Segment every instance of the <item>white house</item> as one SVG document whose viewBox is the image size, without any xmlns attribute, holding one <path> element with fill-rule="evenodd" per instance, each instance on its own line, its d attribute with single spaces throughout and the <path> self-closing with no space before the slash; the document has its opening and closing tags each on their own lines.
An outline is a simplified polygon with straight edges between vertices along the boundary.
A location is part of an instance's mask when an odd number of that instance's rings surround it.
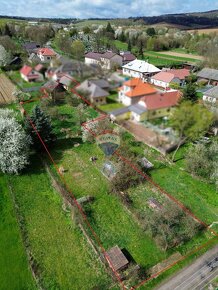
<svg viewBox="0 0 218 290">
<path fill-rule="evenodd" d="M 155 74 L 161 71 L 160 70 L 160 69 L 151 64 L 148 63 L 148 62 L 137 59 L 131 62 L 130 62 L 122 67 L 123 74 L 131 77 L 138 78 L 142 79 L 144 81 L 149 80 L 147 79 L 151 77 Z"/>
</svg>

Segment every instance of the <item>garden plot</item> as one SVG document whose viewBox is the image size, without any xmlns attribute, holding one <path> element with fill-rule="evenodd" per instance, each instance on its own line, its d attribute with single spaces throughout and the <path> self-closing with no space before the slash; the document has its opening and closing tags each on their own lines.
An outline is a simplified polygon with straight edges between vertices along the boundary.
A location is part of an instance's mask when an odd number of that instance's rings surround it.
<svg viewBox="0 0 218 290">
<path fill-rule="evenodd" d="M 0 105 L 9 104 L 15 101 L 15 96 L 13 94 L 16 88 L 14 84 L 4 75 L 6 74 L 0 73 Z"/>
<path fill-rule="evenodd" d="M 101 172 L 101 168 L 104 162 L 104 156 L 100 149 L 94 144 L 81 144 L 78 148 L 67 147 L 63 148 L 59 147 L 53 149 L 51 153 L 58 166 L 62 166 L 66 169 L 66 173 L 64 175 L 68 185 L 73 192 L 77 199 L 86 196 L 92 196 L 95 200 L 86 206 L 85 209 L 90 223 L 102 242 L 104 247 L 108 249 L 116 245 L 127 250 L 138 264 L 143 267 L 148 267 L 148 265 L 154 265 L 159 261 L 166 257 L 165 253 L 156 246 L 153 240 L 146 235 L 127 209 L 122 204 L 118 196 L 109 193 L 109 181 Z M 94 165 L 90 160 L 90 156 L 96 156 L 98 159 Z"/>
</svg>

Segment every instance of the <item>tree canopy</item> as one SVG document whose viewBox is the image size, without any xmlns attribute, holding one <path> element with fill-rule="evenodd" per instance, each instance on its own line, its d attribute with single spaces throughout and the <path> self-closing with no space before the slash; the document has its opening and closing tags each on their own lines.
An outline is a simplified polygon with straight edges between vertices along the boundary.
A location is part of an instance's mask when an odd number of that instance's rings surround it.
<svg viewBox="0 0 218 290">
<path fill-rule="evenodd" d="M 218 186 L 217 177 L 216 173 L 217 175 L 218 153 L 218 141 L 214 140 L 210 145 L 202 143 L 197 144 L 189 149 L 187 154 L 185 158 L 186 162 L 186 169 L 191 173 L 197 176 L 202 177 L 206 179 L 216 183 L 217 187 Z"/>
<path fill-rule="evenodd" d="M 0 169 L 5 173 L 13 174 L 17 174 L 28 164 L 29 150 L 30 140 L 25 133 L 22 127 L 16 120 L 16 116 L 12 110 L 4 109 L 0 109 Z"/>
<path fill-rule="evenodd" d="M 54 135 L 52 126 L 49 118 L 42 110 L 39 106 L 35 106 L 32 111 L 32 112 L 30 116 L 30 120 L 26 119 L 26 129 L 32 140 L 32 144 L 35 149 L 38 150 L 42 150 L 43 146 L 41 142 L 37 133 L 38 132 L 44 143 L 48 146 L 55 140 L 55 135 Z M 34 125 L 35 129 L 33 128 L 32 124 Z M 36 128 L 37 132 L 35 130 Z"/>
<path fill-rule="evenodd" d="M 201 136 L 205 134 L 211 125 L 213 121 L 213 117 L 212 113 L 208 111 L 205 107 L 201 105 L 196 103 L 194 104 L 189 101 L 185 101 L 180 104 L 174 111 L 171 118 L 171 124 L 173 129 L 178 133 L 179 141 L 177 149 L 174 155 L 173 160 L 178 149 L 182 143 L 188 140 L 193 141 L 197 139 Z"/>
</svg>

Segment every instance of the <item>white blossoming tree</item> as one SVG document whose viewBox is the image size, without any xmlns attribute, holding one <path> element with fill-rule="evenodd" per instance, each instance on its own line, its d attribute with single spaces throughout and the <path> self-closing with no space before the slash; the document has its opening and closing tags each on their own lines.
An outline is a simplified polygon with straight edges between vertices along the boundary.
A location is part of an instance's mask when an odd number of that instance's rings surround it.
<svg viewBox="0 0 218 290">
<path fill-rule="evenodd" d="M 0 67 L 3 67 L 7 65 L 10 59 L 10 52 L 9 54 L 1 44 L 0 46 Z"/>
<path fill-rule="evenodd" d="M 25 133 L 21 125 L 16 121 L 15 114 L 12 110 L 6 109 L 0 109 L 0 170 L 5 173 L 14 174 L 18 174 L 28 163 L 29 151 L 30 139 Z"/>
</svg>

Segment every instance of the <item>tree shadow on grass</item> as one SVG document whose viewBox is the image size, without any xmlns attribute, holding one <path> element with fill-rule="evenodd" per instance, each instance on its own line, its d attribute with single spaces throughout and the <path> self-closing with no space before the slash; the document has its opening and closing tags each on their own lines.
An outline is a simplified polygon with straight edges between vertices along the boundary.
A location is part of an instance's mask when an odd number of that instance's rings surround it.
<svg viewBox="0 0 218 290">
<path fill-rule="evenodd" d="M 50 163 L 51 161 L 48 154 L 44 148 L 42 148 L 42 150 L 38 152 L 31 152 L 31 153 L 28 166 L 24 169 L 23 169 L 21 173 L 22 175 L 39 174 L 44 173 L 45 171 L 42 161 L 42 160 L 46 160 Z M 64 152 L 65 150 L 74 149 L 74 144 L 79 143 L 79 144 L 83 144 L 83 142 L 81 138 L 77 137 L 76 138 L 72 138 L 68 139 L 64 138 L 65 139 L 57 139 L 54 144 L 50 145 L 48 148 L 48 150 L 52 157 L 57 163 L 63 158 Z"/>
<path fill-rule="evenodd" d="M 30 156 L 29 161 L 29 163 L 27 167 L 23 170 L 21 174 L 24 175 L 32 175 L 32 174 L 36 175 L 41 174 L 45 172 L 44 166 L 43 166 L 41 158 L 43 158 L 41 153 L 37 152 L 33 152 Z"/>
</svg>

